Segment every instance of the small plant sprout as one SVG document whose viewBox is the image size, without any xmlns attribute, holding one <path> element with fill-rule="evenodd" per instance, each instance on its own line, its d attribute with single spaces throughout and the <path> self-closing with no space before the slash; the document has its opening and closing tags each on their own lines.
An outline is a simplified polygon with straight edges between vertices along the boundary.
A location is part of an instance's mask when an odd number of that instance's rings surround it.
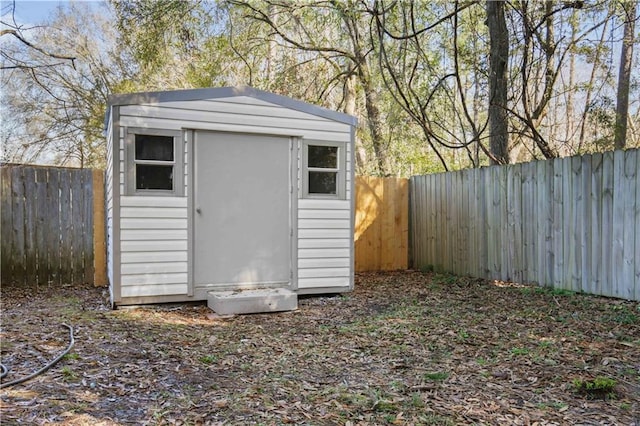
<svg viewBox="0 0 640 426">
<path fill-rule="evenodd" d="M 601 399 L 613 398 L 616 396 L 615 392 L 616 380 L 606 377 L 600 376 L 590 380 L 576 379 L 573 380 L 573 386 L 577 392 L 585 395 L 590 399 L 603 398 Z"/>
</svg>

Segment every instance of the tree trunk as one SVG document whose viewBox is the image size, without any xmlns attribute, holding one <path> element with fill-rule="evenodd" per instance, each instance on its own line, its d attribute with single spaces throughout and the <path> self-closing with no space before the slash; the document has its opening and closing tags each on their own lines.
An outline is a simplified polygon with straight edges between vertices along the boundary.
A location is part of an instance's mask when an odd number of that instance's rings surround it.
<svg viewBox="0 0 640 426">
<path fill-rule="evenodd" d="M 275 68 L 277 51 L 278 45 L 277 47 L 276 35 L 272 34 L 269 38 L 268 45 L 268 55 L 266 59 L 266 64 L 267 86 L 270 90 L 273 90 L 276 72 Z M 277 11 L 274 5 L 270 4 L 268 8 L 269 19 L 270 19 L 274 26 L 278 26 L 278 16 Z"/>
<path fill-rule="evenodd" d="M 509 36 L 504 13 L 504 2 L 487 0 L 486 4 L 487 22 L 489 33 L 490 43 L 489 68 L 489 134 L 490 150 L 493 164 L 509 164 L 508 143 L 507 96 L 507 72 L 509 52 Z"/>
<path fill-rule="evenodd" d="M 356 99 L 357 95 L 356 90 L 356 76 L 352 74 L 345 78 L 344 91 L 344 113 L 354 116 L 357 116 L 357 108 Z M 356 173 L 362 173 L 365 171 L 366 161 L 366 152 L 359 138 L 356 138 L 355 154 L 356 160 Z"/>
<path fill-rule="evenodd" d="M 626 140 L 628 113 L 629 95 L 631 70 L 633 55 L 634 27 L 637 4 L 636 0 L 622 2 L 625 18 L 624 31 L 619 73 L 617 95 L 616 118 L 614 134 L 614 144 L 616 149 L 623 149 L 626 144 Z"/>
<path fill-rule="evenodd" d="M 574 87 L 575 83 L 576 67 L 575 68 L 576 58 L 575 48 L 571 48 L 569 55 L 569 90 L 566 94 L 566 114 L 565 133 L 564 140 L 559 149 L 559 154 L 563 157 L 569 155 L 571 146 L 570 142 L 574 135 L 574 98 L 576 90 Z M 571 45 L 575 43 L 576 34 L 578 29 L 577 13 L 575 9 L 574 9 L 570 18 L 571 34 Z"/>
</svg>

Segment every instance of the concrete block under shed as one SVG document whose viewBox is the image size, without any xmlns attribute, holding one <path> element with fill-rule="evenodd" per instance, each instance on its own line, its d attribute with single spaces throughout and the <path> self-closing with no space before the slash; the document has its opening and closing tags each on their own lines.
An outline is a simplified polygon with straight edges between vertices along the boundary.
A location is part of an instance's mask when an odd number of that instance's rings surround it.
<svg viewBox="0 0 640 426">
<path fill-rule="evenodd" d="M 208 307 L 220 315 L 259 313 L 289 311 L 297 309 L 297 294 L 287 289 L 281 288 L 275 289 L 261 289 L 237 291 L 212 291 L 208 292 Z"/>
</svg>

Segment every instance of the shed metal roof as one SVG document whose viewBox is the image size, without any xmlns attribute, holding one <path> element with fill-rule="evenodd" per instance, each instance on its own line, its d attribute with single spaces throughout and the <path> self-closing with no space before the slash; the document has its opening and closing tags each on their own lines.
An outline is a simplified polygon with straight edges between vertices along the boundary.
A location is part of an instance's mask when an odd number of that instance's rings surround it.
<svg viewBox="0 0 640 426">
<path fill-rule="evenodd" d="M 357 126 L 357 118 L 350 115 L 331 110 L 288 97 L 256 89 L 249 86 L 238 86 L 236 87 L 206 88 L 151 92 L 142 92 L 126 94 L 116 94 L 109 96 L 105 122 L 105 129 L 110 117 L 111 106 L 130 105 L 149 103 L 158 103 L 178 101 L 187 101 L 208 100 L 243 96 L 255 98 L 287 108 L 303 112 L 353 126 Z"/>
</svg>

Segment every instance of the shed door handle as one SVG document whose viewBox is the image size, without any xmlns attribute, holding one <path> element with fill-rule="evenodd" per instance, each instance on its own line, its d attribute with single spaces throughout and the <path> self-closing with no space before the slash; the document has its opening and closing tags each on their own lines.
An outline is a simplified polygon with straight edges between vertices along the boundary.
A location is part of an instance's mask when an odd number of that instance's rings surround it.
<svg viewBox="0 0 640 426">
<path fill-rule="evenodd" d="M 201 210 L 200 207 L 197 207 L 196 209 L 196 213 L 199 214 L 201 214 Z"/>
</svg>

